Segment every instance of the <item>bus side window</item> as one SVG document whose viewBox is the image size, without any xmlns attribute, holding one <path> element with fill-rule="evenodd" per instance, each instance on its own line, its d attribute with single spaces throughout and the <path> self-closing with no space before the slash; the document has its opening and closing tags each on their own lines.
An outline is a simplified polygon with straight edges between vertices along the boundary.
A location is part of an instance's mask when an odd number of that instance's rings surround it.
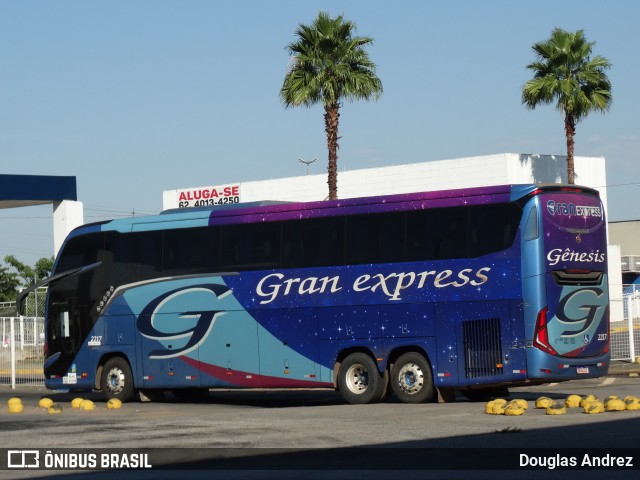
<svg viewBox="0 0 640 480">
<path fill-rule="evenodd" d="M 132 246 L 136 270 L 134 275 L 137 280 L 142 280 L 158 276 L 162 270 L 162 257 L 163 235 L 163 231 L 147 231 L 145 232 L 136 232 L 131 234 Z"/>
<path fill-rule="evenodd" d="M 282 236 L 283 248 L 282 264 L 284 268 L 302 268 L 314 266 L 321 266 L 340 265 L 344 264 L 344 217 L 325 217 L 283 222 Z"/>
<path fill-rule="evenodd" d="M 537 207 L 534 205 L 531 209 L 525 226 L 523 238 L 525 241 L 529 240 L 533 240 L 539 238 L 539 225 L 537 211 Z"/>
<path fill-rule="evenodd" d="M 164 235 L 163 260 L 163 273 L 170 275 L 184 275 L 198 273 L 216 272 L 219 268 L 219 227 L 196 227 L 195 228 L 167 230 Z"/>
<path fill-rule="evenodd" d="M 461 258 L 468 258 L 468 209 L 464 207 L 453 207 L 451 208 L 435 209 L 409 212 L 407 216 L 407 261 L 434 260 Z"/>
<path fill-rule="evenodd" d="M 404 212 L 392 212 L 375 215 L 356 215 L 346 217 L 347 247 L 347 264 L 378 263 L 385 263 L 404 260 Z"/>
<path fill-rule="evenodd" d="M 261 268 L 277 268 L 280 264 L 281 223 L 277 222 L 269 223 L 239 224 L 223 226 L 221 230 L 221 266 L 226 269 L 234 269 L 241 270 Z"/>
<path fill-rule="evenodd" d="M 469 210 L 469 245 L 471 257 L 477 257 L 501 251 L 507 249 L 512 246 L 517 230 L 521 215 L 519 207 L 514 204 L 508 203 L 496 204 L 472 206 Z"/>
</svg>

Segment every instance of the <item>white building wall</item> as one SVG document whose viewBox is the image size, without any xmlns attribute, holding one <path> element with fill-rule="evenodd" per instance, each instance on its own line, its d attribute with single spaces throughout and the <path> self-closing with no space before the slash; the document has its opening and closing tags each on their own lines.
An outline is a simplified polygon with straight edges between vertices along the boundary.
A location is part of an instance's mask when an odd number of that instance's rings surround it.
<svg viewBox="0 0 640 480">
<path fill-rule="evenodd" d="M 518 183 L 557 183 L 566 181 L 566 157 L 562 156 L 504 153 L 498 154 L 356 170 L 338 172 L 338 198 L 438 190 Z M 323 173 L 311 175 L 246 182 L 241 182 L 241 202 L 248 202 L 264 200 L 309 201 L 326 199 L 328 194 L 327 175 Z M 576 183 L 599 189 L 606 207 L 606 182 L 605 161 L 604 157 L 575 157 Z M 176 196 L 168 190 L 165 194 L 165 208 L 175 208 L 178 204 L 166 203 Z"/>
<path fill-rule="evenodd" d="M 566 156 L 502 153 L 497 154 L 355 170 L 342 171 L 338 172 L 338 198 L 344 198 L 401 193 L 520 183 L 551 183 L 566 182 Z M 327 199 L 328 194 L 327 173 L 266 180 L 239 182 L 242 202 L 269 200 L 296 201 L 310 201 Z M 576 183 L 599 189 L 606 207 L 606 184 L 605 161 L 604 157 L 575 157 Z M 177 208 L 179 190 L 166 190 L 163 195 L 163 209 Z"/>
<path fill-rule="evenodd" d="M 83 206 L 82 202 L 67 200 L 53 203 L 53 223 L 54 245 L 54 250 L 53 255 L 56 256 L 68 234 L 75 228 L 84 223 Z"/>
</svg>

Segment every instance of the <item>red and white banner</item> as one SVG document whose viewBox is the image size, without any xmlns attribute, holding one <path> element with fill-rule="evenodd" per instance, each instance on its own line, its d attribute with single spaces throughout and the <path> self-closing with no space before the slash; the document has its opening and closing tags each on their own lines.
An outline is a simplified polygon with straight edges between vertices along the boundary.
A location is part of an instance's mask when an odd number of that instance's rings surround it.
<svg viewBox="0 0 640 480">
<path fill-rule="evenodd" d="M 213 186 L 164 191 L 163 196 L 163 209 L 184 208 L 235 204 L 240 203 L 240 184 L 229 184 L 227 185 Z"/>
</svg>

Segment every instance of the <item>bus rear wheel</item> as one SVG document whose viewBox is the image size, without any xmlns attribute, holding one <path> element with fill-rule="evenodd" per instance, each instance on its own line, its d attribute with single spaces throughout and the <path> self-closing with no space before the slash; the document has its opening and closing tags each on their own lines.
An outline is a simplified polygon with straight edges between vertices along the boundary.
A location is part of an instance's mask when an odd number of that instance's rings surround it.
<svg viewBox="0 0 640 480">
<path fill-rule="evenodd" d="M 391 386 L 396 397 L 403 403 L 421 403 L 432 400 L 434 395 L 434 390 L 433 379 L 428 361 L 420 354 L 416 352 L 409 352 L 400 356 L 393 364 L 391 371 Z"/>
<path fill-rule="evenodd" d="M 111 357 L 105 364 L 102 371 L 101 380 L 101 386 L 103 393 L 107 399 L 116 398 L 125 403 L 133 398 L 134 392 L 133 377 L 128 362 L 121 357 Z"/>
<path fill-rule="evenodd" d="M 379 402 L 383 397 L 386 385 L 384 379 L 380 374 L 375 361 L 365 353 L 357 352 L 347 356 L 343 361 L 340 366 L 338 377 L 338 385 L 340 393 L 347 402 L 351 404 L 365 404 Z"/>
</svg>

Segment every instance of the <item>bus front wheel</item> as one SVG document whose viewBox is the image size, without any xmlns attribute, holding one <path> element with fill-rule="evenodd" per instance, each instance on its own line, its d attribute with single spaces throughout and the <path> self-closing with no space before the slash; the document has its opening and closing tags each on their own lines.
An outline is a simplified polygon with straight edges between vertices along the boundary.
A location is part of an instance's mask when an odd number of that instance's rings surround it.
<svg viewBox="0 0 640 480">
<path fill-rule="evenodd" d="M 357 352 L 347 356 L 343 361 L 340 366 L 338 377 L 338 385 L 340 393 L 347 402 L 351 404 L 365 404 L 379 402 L 382 398 L 386 387 L 384 379 L 379 373 L 376 362 L 366 353 Z"/>
<path fill-rule="evenodd" d="M 134 392 L 133 377 L 128 362 L 121 357 L 111 357 L 105 364 L 102 371 L 101 382 L 101 386 L 103 393 L 107 399 L 115 398 L 125 402 L 133 398 Z"/>
<path fill-rule="evenodd" d="M 394 393 L 399 400 L 404 403 L 421 403 L 432 400 L 434 395 L 434 386 L 430 366 L 427 360 L 420 354 L 416 352 L 409 352 L 400 356 L 393 364 L 391 371 L 391 385 Z"/>
</svg>

